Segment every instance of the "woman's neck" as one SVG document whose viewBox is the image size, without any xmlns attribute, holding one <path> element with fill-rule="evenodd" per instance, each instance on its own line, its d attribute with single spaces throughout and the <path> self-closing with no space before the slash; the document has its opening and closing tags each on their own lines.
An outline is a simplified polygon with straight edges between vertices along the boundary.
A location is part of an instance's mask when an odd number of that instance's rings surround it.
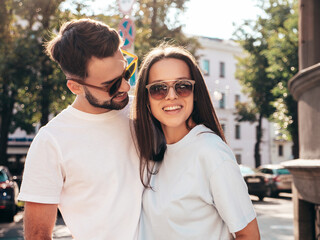
<svg viewBox="0 0 320 240">
<path fill-rule="evenodd" d="M 192 122 L 188 124 L 190 127 L 191 128 L 187 128 L 186 124 L 183 125 L 178 127 L 170 127 L 162 125 L 162 127 L 166 140 L 167 144 L 173 144 L 178 142 L 179 141 L 190 132 L 190 131 L 196 124 Z"/>
</svg>

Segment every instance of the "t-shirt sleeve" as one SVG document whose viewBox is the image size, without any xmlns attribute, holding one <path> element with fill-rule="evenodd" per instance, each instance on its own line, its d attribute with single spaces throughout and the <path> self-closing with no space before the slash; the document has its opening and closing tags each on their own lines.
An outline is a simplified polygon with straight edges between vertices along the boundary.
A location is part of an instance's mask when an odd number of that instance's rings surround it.
<svg viewBox="0 0 320 240">
<path fill-rule="evenodd" d="M 51 135 L 44 129 L 40 129 L 37 135 L 34 139 L 29 149 L 26 160 L 25 165 L 21 189 L 18 199 L 24 201 L 51 204 L 58 204 L 60 199 L 60 195 L 63 184 L 63 176 L 60 163 L 61 163 L 61 153 L 57 143 Z"/>
<path fill-rule="evenodd" d="M 251 200 L 249 196 L 247 186 L 242 176 L 238 165 L 230 148 L 224 143 L 221 141 L 209 150 L 208 161 L 215 161 L 217 164 L 210 176 L 210 188 L 213 199 L 213 203 L 223 220 L 227 225 L 230 232 L 234 233 L 239 231 L 246 227 L 248 223 L 252 221 L 256 216 Z"/>
</svg>

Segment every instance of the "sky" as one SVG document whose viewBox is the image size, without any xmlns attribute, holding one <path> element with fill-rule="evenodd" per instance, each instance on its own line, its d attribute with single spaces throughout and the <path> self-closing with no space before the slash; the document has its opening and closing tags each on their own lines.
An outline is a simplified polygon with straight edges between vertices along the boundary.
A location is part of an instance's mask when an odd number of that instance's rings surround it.
<svg viewBox="0 0 320 240">
<path fill-rule="evenodd" d="M 259 10 L 256 6 L 257 0 L 190 0 L 187 4 L 187 11 L 180 18 L 185 27 L 183 29 L 185 33 L 190 34 L 208 37 L 224 39 L 230 39 L 235 29 L 233 23 L 240 25 L 245 20 L 251 19 L 256 20 Z M 114 4 L 114 0 L 93 0 L 95 1 L 89 5 L 95 9 L 100 10 L 107 9 L 110 4 Z M 131 0 L 121 0 L 124 1 L 133 1 Z"/>
<path fill-rule="evenodd" d="M 184 30 L 186 33 L 203 36 L 217 38 L 226 39 L 230 39 L 235 29 L 233 22 L 237 25 L 241 25 L 244 20 L 252 19 L 253 20 L 257 19 L 257 16 L 260 10 L 255 6 L 257 1 L 258 0 L 190 0 L 186 14 L 185 12 L 184 21 L 185 26 Z"/>
</svg>

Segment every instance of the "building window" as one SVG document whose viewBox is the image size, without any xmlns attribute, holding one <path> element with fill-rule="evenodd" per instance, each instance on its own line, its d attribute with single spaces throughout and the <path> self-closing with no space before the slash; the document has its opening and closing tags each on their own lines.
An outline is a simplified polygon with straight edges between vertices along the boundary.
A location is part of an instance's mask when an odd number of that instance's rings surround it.
<svg viewBox="0 0 320 240">
<path fill-rule="evenodd" d="M 278 156 L 283 156 L 283 145 L 279 145 L 278 148 Z"/>
<path fill-rule="evenodd" d="M 221 93 L 221 99 L 219 101 L 219 108 L 224 109 L 225 107 L 225 93 Z"/>
<path fill-rule="evenodd" d="M 206 59 L 205 58 L 202 62 L 202 70 L 204 75 L 208 76 L 210 73 L 210 61 Z"/>
<path fill-rule="evenodd" d="M 225 133 L 225 124 L 221 124 L 221 127 L 224 133 Z"/>
<path fill-rule="evenodd" d="M 235 158 L 236 158 L 238 164 L 241 164 L 242 163 L 241 154 L 235 154 Z"/>
<path fill-rule="evenodd" d="M 240 133 L 240 125 L 235 125 L 235 139 L 240 139 L 241 138 Z"/>
<path fill-rule="evenodd" d="M 239 103 L 240 101 L 240 96 L 241 95 L 237 94 L 235 96 L 235 104 Z"/>
<path fill-rule="evenodd" d="M 225 63 L 224 62 L 220 62 L 220 77 L 223 78 L 225 77 Z"/>
</svg>

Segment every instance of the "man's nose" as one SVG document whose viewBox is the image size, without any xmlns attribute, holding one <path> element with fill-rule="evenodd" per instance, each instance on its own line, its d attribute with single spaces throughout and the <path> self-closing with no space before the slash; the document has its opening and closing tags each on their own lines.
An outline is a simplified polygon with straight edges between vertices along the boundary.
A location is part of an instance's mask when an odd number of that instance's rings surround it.
<svg viewBox="0 0 320 240">
<path fill-rule="evenodd" d="M 129 82 L 124 79 L 126 78 L 122 78 L 122 81 L 119 89 L 118 92 L 128 92 L 130 90 L 130 86 Z"/>
</svg>

